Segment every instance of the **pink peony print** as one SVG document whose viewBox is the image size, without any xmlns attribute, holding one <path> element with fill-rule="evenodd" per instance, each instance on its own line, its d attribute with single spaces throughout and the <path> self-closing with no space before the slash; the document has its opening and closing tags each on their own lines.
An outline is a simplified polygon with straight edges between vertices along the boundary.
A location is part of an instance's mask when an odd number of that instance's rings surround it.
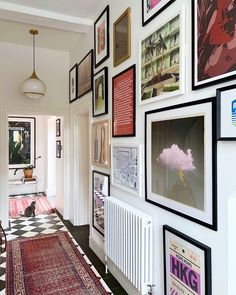
<svg viewBox="0 0 236 295">
<path fill-rule="evenodd" d="M 149 5 L 150 9 L 153 9 L 157 4 L 161 2 L 161 0 L 150 0 Z"/>
</svg>

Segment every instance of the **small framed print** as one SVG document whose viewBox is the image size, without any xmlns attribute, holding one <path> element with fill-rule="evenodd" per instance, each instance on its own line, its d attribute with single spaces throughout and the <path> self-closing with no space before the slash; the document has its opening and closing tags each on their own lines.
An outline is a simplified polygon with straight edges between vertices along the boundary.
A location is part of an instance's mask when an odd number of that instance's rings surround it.
<svg viewBox="0 0 236 295">
<path fill-rule="evenodd" d="M 115 22 L 113 25 L 113 64 L 115 68 L 117 66 L 130 57 L 131 53 L 131 8 L 128 8 Z"/>
<path fill-rule="evenodd" d="M 61 135 L 61 121 L 62 120 L 58 119 L 56 121 L 56 137 L 60 137 Z"/>
<path fill-rule="evenodd" d="M 93 217 L 93 226 L 100 234 L 104 236 L 104 206 L 105 198 L 109 196 L 110 194 L 110 176 L 107 174 L 94 170 L 92 171 L 93 183 L 93 213 L 92 211 Z"/>
<path fill-rule="evenodd" d="M 62 149 L 61 140 L 57 140 L 56 143 L 56 158 L 61 158 L 61 153 Z"/>
<path fill-rule="evenodd" d="M 76 64 L 70 69 L 69 74 L 69 102 L 71 103 L 75 100 L 77 99 L 77 64 Z"/>
<path fill-rule="evenodd" d="M 103 115 L 108 113 L 108 69 L 106 66 L 94 75 L 93 80 L 93 117 Z"/>
<path fill-rule="evenodd" d="M 212 286 L 211 263 L 211 248 L 172 228 L 166 225 L 163 226 L 164 272 L 164 294 L 167 295 L 179 294 L 181 289 L 181 294 L 202 295 L 212 295 Z"/>
<path fill-rule="evenodd" d="M 77 66 L 77 98 L 79 98 L 91 91 L 92 91 L 93 81 L 92 82 L 93 74 L 93 50 L 91 50 L 82 60 Z"/>
<path fill-rule="evenodd" d="M 150 22 L 152 20 L 159 14 L 164 10 L 171 4 L 176 0 L 142 0 L 142 25 L 144 26 Z"/>
<path fill-rule="evenodd" d="M 94 24 L 94 37 L 95 57 L 95 67 L 97 67 L 103 63 L 108 57 L 109 59 L 109 6 L 107 6 L 100 15 L 97 19 Z"/>
<path fill-rule="evenodd" d="M 220 140 L 236 140 L 236 85 L 226 87 L 217 89 L 216 94 L 217 92 L 217 139 Z"/>
</svg>

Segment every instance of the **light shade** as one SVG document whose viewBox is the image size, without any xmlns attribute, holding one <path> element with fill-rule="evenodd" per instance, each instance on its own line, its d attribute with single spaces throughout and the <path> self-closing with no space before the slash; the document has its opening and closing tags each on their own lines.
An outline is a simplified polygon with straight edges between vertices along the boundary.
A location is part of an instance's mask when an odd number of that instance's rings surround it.
<svg viewBox="0 0 236 295">
<path fill-rule="evenodd" d="M 46 87 L 45 83 L 38 78 L 34 72 L 32 75 L 32 76 L 23 82 L 21 90 L 24 95 L 30 98 L 36 99 L 41 97 L 45 95 L 46 91 Z"/>
</svg>

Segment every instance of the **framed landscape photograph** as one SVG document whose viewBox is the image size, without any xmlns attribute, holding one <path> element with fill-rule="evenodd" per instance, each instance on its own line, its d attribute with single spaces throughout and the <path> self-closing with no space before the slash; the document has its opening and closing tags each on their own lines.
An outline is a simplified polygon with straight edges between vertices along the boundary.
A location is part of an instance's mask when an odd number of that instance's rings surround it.
<svg viewBox="0 0 236 295">
<path fill-rule="evenodd" d="M 108 67 L 105 67 L 102 69 L 94 75 L 93 80 L 93 117 L 103 115 L 108 113 Z"/>
<path fill-rule="evenodd" d="M 104 206 L 105 198 L 109 196 L 110 194 L 110 176 L 107 174 L 94 170 L 92 171 L 93 183 L 93 210 L 92 215 L 93 213 L 93 226 L 98 232 L 104 236 Z"/>
<path fill-rule="evenodd" d="M 202 100 L 145 112 L 145 163 L 146 201 L 195 222 L 214 230 L 217 230 L 217 198 L 216 173 L 217 169 L 215 120 L 215 98 L 211 98 Z"/>
<path fill-rule="evenodd" d="M 135 64 L 112 78 L 112 137 L 126 137 L 135 136 L 136 132 L 136 120 L 135 116 L 136 98 L 136 71 Z"/>
<path fill-rule="evenodd" d="M 206 295 L 212 295 L 212 284 L 211 261 L 211 248 L 192 238 L 166 225 L 163 226 L 164 272 L 164 285 L 165 295 L 180 294 L 178 290 L 181 290 L 181 294 Z"/>
<path fill-rule="evenodd" d="M 235 79 L 236 75 L 236 48 L 235 35 L 236 31 L 235 20 L 235 15 L 236 5 L 235 1 L 214 1 L 192 0 L 192 29 L 193 47 L 192 57 L 193 63 L 192 68 L 193 72 L 192 79 L 192 86 L 193 90 L 219 83 L 226 81 L 230 79 Z"/>
<path fill-rule="evenodd" d="M 36 134 L 36 123 L 35 125 L 36 119 L 33 117 L 16 117 L 10 116 L 8 120 L 9 144 L 9 169 L 17 169 L 24 168 L 29 165 L 35 166 L 35 158 L 36 152 L 35 148 L 36 140 L 35 142 Z"/>
<path fill-rule="evenodd" d="M 95 67 L 97 67 L 101 64 L 108 58 L 109 58 L 109 6 L 107 6 L 100 15 L 97 19 L 94 24 L 94 38 L 95 58 Z"/>
<path fill-rule="evenodd" d="M 92 91 L 93 81 L 92 82 L 93 74 L 93 50 L 91 50 L 82 60 L 77 66 L 77 98 L 79 98 L 91 91 Z"/>
<path fill-rule="evenodd" d="M 158 25 L 156 30 L 150 33 L 146 38 L 141 41 L 140 48 L 140 60 L 141 64 L 140 69 L 140 80 L 139 84 L 140 94 L 140 104 L 143 104 L 182 94 L 185 92 L 185 34 L 184 13 L 184 9 L 177 12 L 161 25 Z"/>
<path fill-rule="evenodd" d="M 140 175 L 141 169 L 140 164 L 141 166 L 140 155 L 140 145 L 132 144 L 125 145 L 123 144 L 113 144 L 111 153 L 112 155 L 111 159 L 112 175 L 111 173 L 112 185 L 113 185 L 119 188 L 140 196 L 141 192 L 141 180 Z"/>
<path fill-rule="evenodd" d="M 229 86 L 217 89 L 216 94 L 217 92 L 217 139 L 220 140 L 236 140 L 236 85 L 231 85 L 233 86 Z"/>
<path fill-rule="evenodd" d="M 69 74 L 69 102 L 71 103 L 75 100 L 77 99 L 77 64 L 76 64 L 70 69 Z"/>
<path fill-rule="evenodd" d="M 100 121 L 92 123 L 92 164 L 96 166 L 99 166 L 105 168 L 110 168 L 110 124 L 109 120 L 103 120 L 105 121 Z"/>
<path fill-rule="evenodd" d="M 144 26 L 150 22 L 152 20 L 165 9 L 176 0 L 142 0 L 142 25 Z"/>
<path fill-rule="evenodd" d="M 128 8 L 115 22 L 113 25 L 113 64 L 115 68 L 117 66 L 130 57 L 131 53 L 131 8 Z"/>
<path fill-rule="evenodd" d="M 60 137 L 61 135 L 61 121 L 62 120 L 58 119 L 56 121 L 56 137 Z"/>
<path fill-rule="evenodd" d="M 61 151 L 62 149 L 61 140 L 57 140 L 56 143 L 56 158 L 61 158 Z"/>
</svg>

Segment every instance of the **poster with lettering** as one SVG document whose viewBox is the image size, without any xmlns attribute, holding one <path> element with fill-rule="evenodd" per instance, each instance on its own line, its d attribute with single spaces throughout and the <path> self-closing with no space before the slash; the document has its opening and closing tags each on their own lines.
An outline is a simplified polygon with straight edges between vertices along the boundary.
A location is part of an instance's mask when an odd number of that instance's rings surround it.
<svg viewBox="0 0 236 295">
<path fill-rule="evenodd" d="M 164 227 L 164 253 L 165 295 L 212 295 L 211 282 L 211 249 L 207 246 L 185 235 L 166 225 Z"/>
<path fill-rule="evenodd" d="M 134 65 L 124 71 L 113 77 L 112 82 L 112 126 L 112 137 L 120 137 L 135 136 L 135 96 L 136 92 L 135 83 L 135 65 Z"/>
</svg>

